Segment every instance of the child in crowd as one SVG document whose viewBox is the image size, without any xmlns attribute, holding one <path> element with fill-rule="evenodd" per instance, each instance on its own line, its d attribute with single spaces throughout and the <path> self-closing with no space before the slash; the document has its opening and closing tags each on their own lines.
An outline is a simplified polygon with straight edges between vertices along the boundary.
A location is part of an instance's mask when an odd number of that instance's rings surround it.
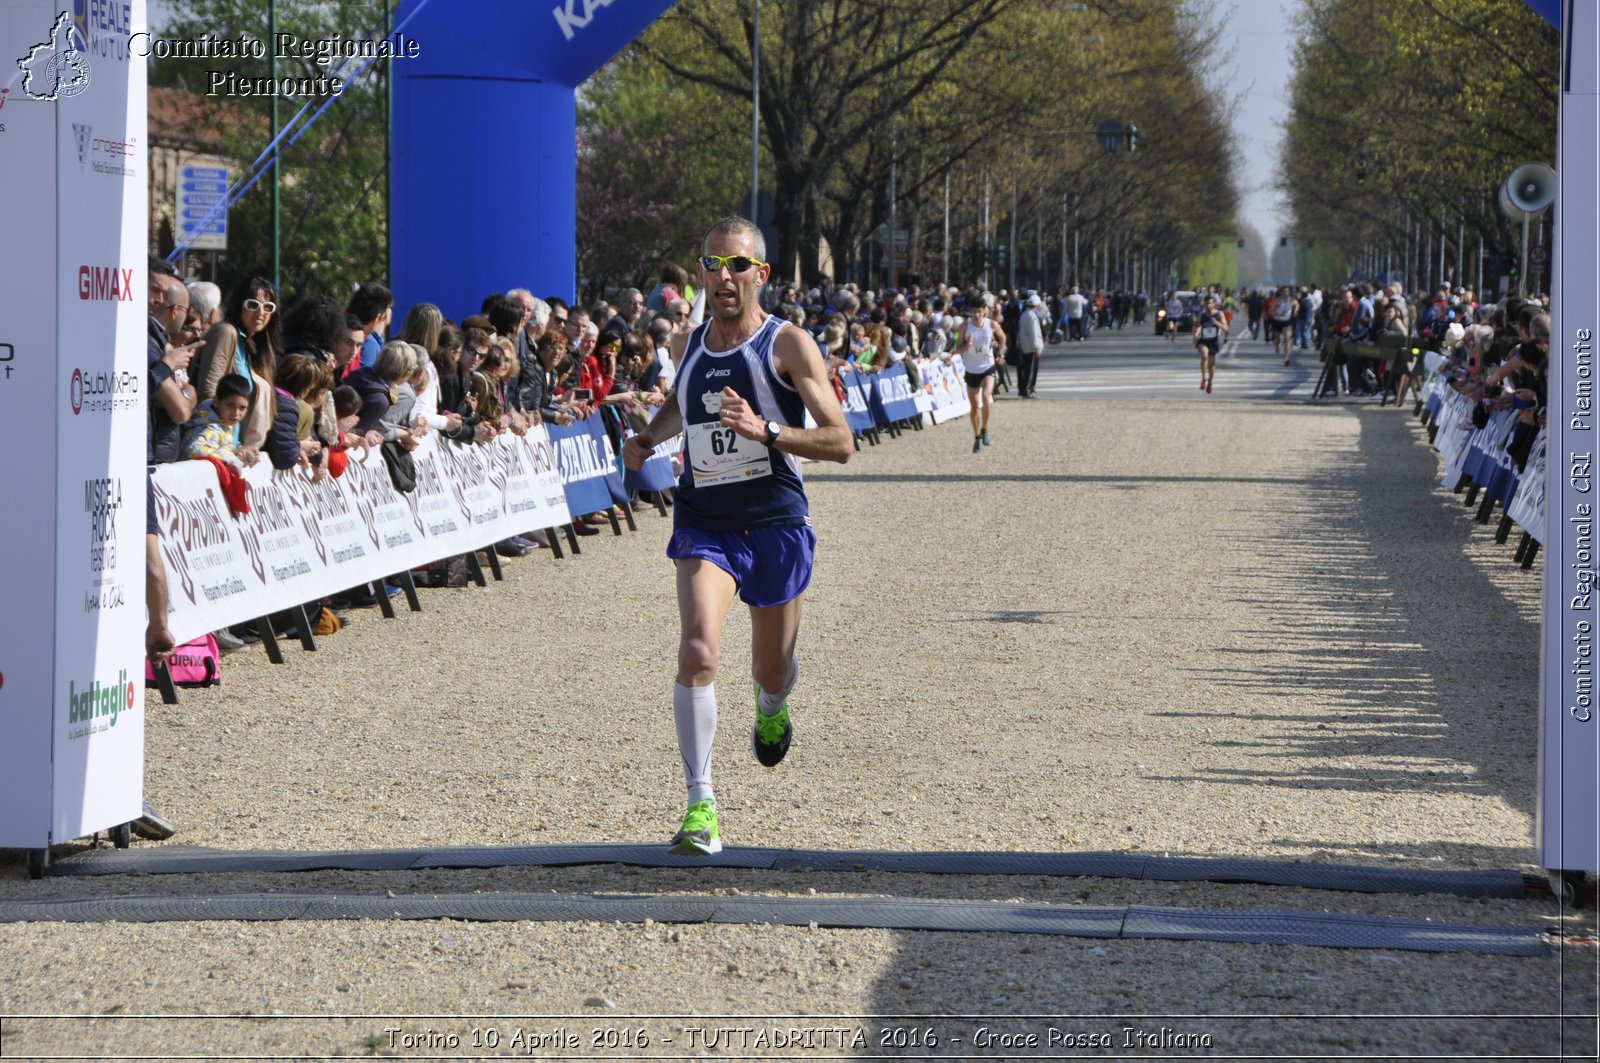
<svg viewBox="0 0 1600 1063">
<path fill-rule="evenodd" d="M 184 456 L 188 458 L 209 457 L 220 459 L 240 468 L 244 465 L 236 453 L 239 443 L 239 427 L 248 412 L 251 382 L 238 374 L 226 374 L 220 379 L 213 397 L 201 403 L 194 416 L 184 427 Z"/>
<path fill-rule="evenodd" d="M 335 437 L 329 448 L 328 471 L 336 477 L 342 475 L 348 463 L 347 451 L 351 445 L 367 445 L 363 437 L 351 435 L 360 418 L 362 399 L 359 393 L 350 385 L 342 385 L 333 389 L 331 398 L 337 420 Z"/>
</svg>

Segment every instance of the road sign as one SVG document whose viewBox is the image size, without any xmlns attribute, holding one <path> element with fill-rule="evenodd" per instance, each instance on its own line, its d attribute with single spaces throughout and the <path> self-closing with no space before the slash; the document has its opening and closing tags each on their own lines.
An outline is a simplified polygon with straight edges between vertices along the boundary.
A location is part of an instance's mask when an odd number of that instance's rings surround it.
<svg viewBox="0 0 1600 1063">
<path fill-rule="evenodd" d="M 1546 264 L 1548 251 L 1546 246 L 1542 245 L 1534 246 L 1529 249 L 1529 263 L 1531 267 L 1538 268 L 1542 267 Z"/>
<path fill-rule="evenodd" d="M 229 181 L 229 165 L 226 160 L 208 157 L 193 157 L 179 169 L 175 217 L 176 234 L 181 242 L 193 237 L 188 246 L 190 250 L 227 250 L 227 210 L 225 199 Z"/>
<path fill-rule="evenodd" d="M 1122 145 L 1126 132 L 1121 122 L 1113 119 L 1108 119 L 1098 123 L 1096 130 L 1102 149 L 1108 154 L 1115 154 Z"/>
</svg>

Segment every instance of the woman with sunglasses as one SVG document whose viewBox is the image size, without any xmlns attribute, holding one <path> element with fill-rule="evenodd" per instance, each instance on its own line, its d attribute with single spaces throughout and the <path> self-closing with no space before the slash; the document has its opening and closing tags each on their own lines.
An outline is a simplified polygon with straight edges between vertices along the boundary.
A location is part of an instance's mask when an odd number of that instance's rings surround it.
<svg viewBox="0 0 1600 1063">
<path fill-rule="evenodd" d="M 275 288 L 265 277 L 252 277 L 233 290 L 222 321 L 209 329 L 189 371 L 200 399 L 212 398 L 223 375 L 236 374 L 251 382 L 250 409 L 241 428 L 241 457 L 248 463 L 253 463 L 271 425 L 270 402 L 259 401 L 262 394 L 270 394 L 278 360 L 284 352 Z"/>
</svg>

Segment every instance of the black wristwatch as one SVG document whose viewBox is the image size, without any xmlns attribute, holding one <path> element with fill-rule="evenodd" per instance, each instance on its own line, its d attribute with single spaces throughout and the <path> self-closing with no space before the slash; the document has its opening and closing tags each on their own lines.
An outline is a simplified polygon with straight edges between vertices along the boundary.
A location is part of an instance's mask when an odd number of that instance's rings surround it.
<svg viewBox="0 0 1600 1063">
<path fill-rule="evenodd" d="M 768 420 L 765 425 L 766 438 L 765 443 L 769 448 L 774 446 L 779 437 L 782 425 L 774 420 Z"/>
</svg>

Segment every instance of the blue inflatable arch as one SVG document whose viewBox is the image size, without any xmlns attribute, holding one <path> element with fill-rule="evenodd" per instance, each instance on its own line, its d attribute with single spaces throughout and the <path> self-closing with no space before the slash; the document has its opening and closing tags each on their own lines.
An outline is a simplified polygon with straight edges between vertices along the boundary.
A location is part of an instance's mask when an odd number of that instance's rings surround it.
<svg viewBox="0 0 1600 1063">
<path fill-rule="evenodd" d="M 390 205 L 391 285 L 401 309 L 423 299 L 438 303 L 449 318 L 477 312 L 483 295 L 518 286 L 571 299 L 575 291 L 576 205 L 576 87 L 622 50 L 674 3 L 670 0 L 403 0 L 396 13 L 396 25 L 415 12 L 404 32 L 421 46 L 419 57 L 394 64 Z"/>
</svg>

